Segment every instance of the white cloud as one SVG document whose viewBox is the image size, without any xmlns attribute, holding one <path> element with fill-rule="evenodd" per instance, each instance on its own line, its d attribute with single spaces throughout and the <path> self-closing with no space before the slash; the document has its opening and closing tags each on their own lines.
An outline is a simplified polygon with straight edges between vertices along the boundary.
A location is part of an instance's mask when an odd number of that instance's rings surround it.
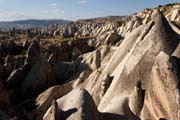
<svg viewBox="0 0 180 120">
<path fill-rule="evenodd" d="M 30 19 L 32 17 L 27 16 L 27 13 L 20 12 L 7 10 L 0 10 L 0 14 L 1 12 L 0 17 L 0 21 L 5 21 L 18 20 L 26 19 Z"/>
<path fill-rule="evenodd" d="M 49 10 L 39 11 L 38 15 L 35 16 L 35 18 L 40 19 L 66 19 L 64 18 L 65 16 L 65 11 L 61 9 L 51 9 Z"/>
<path fill-rule="evenodd" d="M 18 20 L 33 19 L 66 19 L 67 17 L 65 15 L 65 11 L 62 9 L 53 8 L 53 9 L 46 10 L 42 10 L 35 13 L 34 11 L 24 11 L 26 12 L 21 11 L 5 10 L 0 9 L 0 21 L 11 21 Z"/>
<path fill-rule="evenodd" d="M 86 4 L 90 1 L 86 0 L 80 0 L 79 3 L 82 4 Z"/>
<path fill-rule="evenodd" d="M 57 3 L 50 3 L 49 6 L 56 7 L 57 5 Z"/>
</svg>

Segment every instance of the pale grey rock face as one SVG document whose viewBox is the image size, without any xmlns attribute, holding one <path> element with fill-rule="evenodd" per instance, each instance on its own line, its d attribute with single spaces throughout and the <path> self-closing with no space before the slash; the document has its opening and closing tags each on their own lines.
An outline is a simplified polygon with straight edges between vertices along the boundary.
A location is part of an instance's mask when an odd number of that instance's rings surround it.
<svg viewBox="0 0 180 120">
<path fill-rule="evenodd" d="M 125 30 L 130 32 L 123 36 L 125 37 L 122 42 L 118 47 L 108 46 L 102 46 L 100 42 L 98 44 L 100 47 L 96 50 L 90 53 L 81 56 L 82 60 L 80 62 L 78 70 L 86 70 L 90 69 L 91 71 L 87 76 L 84 72 L 74 77 L 71 85 L 76 88 L 85 88 L 90 94 L 95 102 L 98 109 L 100 118 L 105 120 L 108 119 L 155 119 L 165 118 L 170 119 L 178 119 L 177 113 L 178 107 L 170 108 L 166 103 L 173 106 L 179 106 L 179 101 L 178 88 L 174 87 L 178 85 L 179 78 L 176 76 L 179 70 L 178 65 L 179 38 L 177 33 L 173 30 L 164 16 L 158 10 L 154 10 L 148 14 L 152 14 L 147 22 L 148 23 L 143 23 L 142 18 L 136 17 L 132 18 L 132 21 L 128 22 L 124 29 Z M 175 89 L 168 92 L 171 97 L 174 95 L 173 100 L 165 101 L 164 99 L 169 99 L 166 93 L 162 93 L 166 98 L 161 97 L 156 98 L 152 95 L 156 95 L 155 91 L 158 91 L 158 85 L 163 92 L 165 88 L 164 85 L 167 83 L 161 82 L 164 80 L 163 77 L 167 71 L 165 71 L 165 66 L 170 59 L 171 55 L 177 57 L 171 60 L 176 67 L 172 69 L 177 72 L 168 73 L 167 79 L 173 82 L 168 87 L 168 89 L 173 88 Z M 116 38 L 120 38 L 120 34 L 112 32 L 116 27 L 111 24 L 108 24 L 99 30 L 100 35 L 97 38 L 106 44 L 112 44 Z M 72 103 L 62 101 L 67 99 L 65 98 L 74 92 L 73 91 L 61 98 L 57 99 L 57 102 L 61 111 L 67 110 L 68 107 L 64 107 L 70 105 L 77 106 Z M 44 120 L 47 116 L 51 116 L 50 112 L 54 106 L 52 105 L 44 116 Z M 136 86 L 135 84 L 137 80 L 141 80 L 143 86 Z M 78 112 L 71 115 L 81 119 L 78 116 L 82 114 Z M 159 115 L 155 114 L 156 110 L 152 108 L 152 106 L 156 107 L 160 114 Z M 117 29 L 122 31 L 122 27 Z M 156 92 L 160 96 L 161 92 Z M 157 73 L 159 69 L 161 73 Z M 59 115 L 63 115 L 62 111 Z M 158 106 L 159 103 L 163 106 Z M 107 30 L 108 32 L 102 33 Z M 154 87 L 151 86 L 152 83 Z M 71 116 L 68 118 L 71 119 Z M 88 66 L 84 66 L 84 64 Z M 164 68 L 164 70 L 160 69 Z M 163 74 L 159 75 L 156 74 Z"/>
<path fill-rule="evenodd" d="M 90 95 L 86 90 L 82 89 L 75 89 L 66 95 L 56 101 L 57 107 L 56 109 L 60 109 L 58 110 L 61 111 L 58 115 L 61 119 L 74 120 L 85 120 L 83 119 L 90 120 L 99 120 L 99 114 L 97 110 L 93 100 L 92 99 Z M 51 116 L 51 119 L 54 120 L 52 117 L 55 117 L 51 114 L 56 112 L 56 111 L 52 109 L 55 108 L 55 104 L 54 106 L 53 103 L 47 112 L 44 116 L 43 119 L 45 120 L 50 116 Z M 69 113 L 68 117 L 67 114 L 67 113 Z M 52 112 L 51 112 L 52 110 L 54 111 Z M 74 97 L 71 97 L 72 96 Z"/>
</svg>

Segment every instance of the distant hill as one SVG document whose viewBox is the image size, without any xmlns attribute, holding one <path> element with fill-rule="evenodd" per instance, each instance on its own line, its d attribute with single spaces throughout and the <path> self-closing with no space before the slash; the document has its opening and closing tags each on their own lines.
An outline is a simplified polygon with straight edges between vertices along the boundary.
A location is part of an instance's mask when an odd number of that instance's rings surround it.
<svg viewBox="0 0 180 120">
<path fill-rule="evenodd" d="M 39 19 L 29 19 L 27 20 L 23 20 L 15 21 L 5 22 L 7 21 L 0 22 L 0 29 L 6 30 L 8 29 L 12 29 L 14 27 L 17 29 L 26 29 L 34 27 L 39 27 L 48 25 L 59 24 L 66 24 L 70 22 L 72 21 L 70 21 L 59 19 L 46 19 L 48 20 L 42 19 L 43 20 Z"/>
<path fill-rule="evenodd" d="M 100 23 L 111 22 L 115 20 L 128 20 L 126 19 L 130 18 L 130 16 L 108 16 L 104 17 L 93 18 L 85 19 L 80 19 L 75 22 L 78 22 L 82 23 L 85 22 L 91 22 Z"/>
</svg>

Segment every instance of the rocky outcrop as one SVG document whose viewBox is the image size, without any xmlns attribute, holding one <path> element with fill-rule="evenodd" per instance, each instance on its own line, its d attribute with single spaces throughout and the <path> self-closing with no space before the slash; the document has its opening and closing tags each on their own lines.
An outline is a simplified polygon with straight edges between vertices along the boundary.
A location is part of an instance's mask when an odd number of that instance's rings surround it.
<svg viewBox="0 0 180 120">
<path fill-rule="evenodd" d="M 45 61 L 42 60 L 40 61 L 33 65 L 33 66 L 28 74 L 22 83 L 21 87 L 21 91 L 22 95 L 36 95 L 41 92 L 48 88 L 49 87 L 56 84 L 56 83 L 52 70 L 51 66 Z"/>
<path fill-rule="evenodd" d="M 30 70 L 31 67 L 27 64 L 26 63 L 23 67 L 12 71 L 10 75 L 7 79 L 7 86 L 11 89 L 13 89 L 15 95 L 16 94 L 17 96 L 17 92 L 18 94 L 21 90 L 20 89 L 22 83 L 28 74 Z M 13 102 L 15 100 L 16 101 L 14 98 Z"/>
<path fill-rule="evenodd" d="M 105 40 L 105 44 L 110 45 L 108 44 L 113 45 L 114 45 L 122 39 L 123 38 L 119 35 L 115 33 L 112 33 L 109 35 L 108 36 Z"/>
<path fill-rule="evenodd" d="M 0 46 L 0 76 L 2 79 L 0 86 L 1 93 L 0 96 L 0 117 L 2 113 L 3 119 L 9 119 L 13 116 L 18 119 L 39 120 L 131 120 L 144 120 L 149 119 L 156 120 L 165 119 L 180 120 L 180 61 L 180 31 L 178 23 L 179 15 L 177 11 L 179 4 L 171 4 L 164 6 L 159 6 L 158 8 L 148 9 L 128 17 L 127 16 L 117 17 L 110 17 L 105 23 L 103 18 L 95 19 L 82 20 L 65 25 L 47 27 L 46 33 L 42 30 L 38 35 L 47 33 L 47 40 L 37 39 L 28 43 L 27 46 L 17 42 L 12 43 L 4 42 Z M 23 53 L 10 54 L 7 49 L 9 45 L 14 49 L 18 46 L 23 47 Z M 36 34 L 36 28 L 33 33 Z"/>
<path fill-rule="evenodd" d="M 51 105 L 51 104 L 53 101 L 54 100 L 58 100 L 56 99 L 60 98 L 69 92 L 73 89 L 72 84 L 73 83 L 69 83 L 61 86 L 60 85 L 58 86 L 54 86 L 48 89 L 39 95 L 36 99 L 36 104 L 37 108 L 31 113 L 31 116 L 35 116 L 33 117 L 31 118 L 33 119 L 38 119 L 36 120 L 42 119 L 43 115 L 44 115 Z"/>
<path fill-rule="evenodd" d="M 65 96 L 57 100 L 58 107 L 57 108 L 63 112 L 61 112 L 58 114 L 59 118 L 63 119 L 64 120 L 85 120 L 83 119 L 92 120 L 98 120 L 99 118 L 98 112 L 94 103 L 90 95 L 86 90 L 80 89 L 76 89 L 72 91 Z M 47 117 L 51 116 L 51 118 L 54 116 L 51 114 L 55 113 L 55 110 L 52 109 L 55 108 L 54 105 L 52 105 L 44 116 L 43 119 L 44 120 L 46 120 Z M 51 119 L 53 120 L 57 120 L 58 119 Z M 53 111 L 53 112 L 50 111 L 54 110 Z M 72 96 L 74 97 L 71 97 Z M 90 111 L 92 112 L 89 112 Z"/>
<path fill-rule="evenodd" d="M 104 72 L 108 73 L 113 76 L 114 76 L 113 82 L 112 82 L 110 87 L 101 101 L 100 105 L 99 106 L 99 110 L 102 111 L 106 110 L 106 112 L 109 111 L 105 108 L 109 108 L 107 104 L 115 99 L 118 99 L 118 96 L 122 96 L 124 94 L 131 94 L 131 93 L 133 86 L 132 87 L 133 83 L 137 80 L 142 80 L 143 86 L 146 87 L 148 79 L 149 72 L 147 72 L 151 70 L 154 60 L 161 50 L 162 51 L 166 52 L 168 54 L 172 54 L 173 52 L 176 48 L 179 42 L 178 38 L 177 38 L 175 33 L 173 32 L 165 18 L 159 12 L 155 11 L 152 16 L 153 20 L 149 23 L 140 27 L 131 33 L 122 43 L 104 70 Z M 130 43 L 134 41 L 134 44 Z M 165 36 L 160 36 L 163 34 Z M 103 74 L 102 74 L 103 77 L 105 75 Z M 101 80 L 101 75 L 100 77 Z"/>
<path fill-rule="evenodd" d="M 178 66 L 180 65 L 179 63 L 179 59 L 175 57 L 172 57 L 163 52 L 161 52 L 156 58 L 155 62 L 152 68 L 151 75 L 149 79 L 148 85 L 146 90 L 145 101 L 141 116 L 141 117 L 143 120 L 148 119 L 159 119 L 161 118 L 178 120 L 180 117 L 179 109 L 180 109 L 179 105 L 180 105 L 179 100 L 180 102 L 179 85 L 179 71 L 180 73 Z"/>
<path fill-rule="evenodd" d="M 15 102 L 19 101 L 23 99 L 23 100 L 37 95 L 51 86 L 55 85 L 56 84 L 56 80 L 55 80 L 54 74 L 51 65 L 48 63 L 45 57 L 43 57 L 43 55 L 40 53 L 40 47 L 37 41 L 33 41 L 29 47 L 27 53 L 26 63 L 22 67 L 15 69 L 11 72 L 10 76 L 8 77 L 7 82 L 8 83 L 8 87 L 11 88 L 13 90 L 13 96 L 16 96 L 16 94 L 19 94 L 17 95 L 18 96 L 17 99 L 14 99 L 13 102 Z M 9 63 L 11 65 L 12 63 Z M 6 62 L 8 64 L 8 62 Z"/>
<path fill-rule="evenodd" d="M 105 45 L 103 46 L 102 46 L 96 50 L 92 52 L 85 54 L 81 56 L 82 58 L 81 64 L 80 65 L 78 69 L 79 69 L 80 72 L 82 70 L 87 68 L 84 67 L 87 67 L 93 71 L 96 70 L 102 66 L 107 63 L 110 57 L 114 52 L 116 49 L 116 47 L 110 47 L 106 45 Z"/>
<path fill-rule="evenodd" d="M 71 63 L 64 63 L 59 62 L 55 63 L 51 65 L 52 67 L 52 71 L 56 80 L 58 84 L 62 84 L 66 82 L 66 80 L 68 80 L 71 75 L 76 73 L 77 71 L 77 69 L 75 65 Z"/>
<path fill-rule="evenodd" d="M 60 119 L 61 113 L 61 112 L 58 107 L 58 105 L 55 99 L 52 103 L 50 110 L 49 109 L 50 113 L 46 116 L 45 116 L 44 120 L 56 120 Z"/>
<path fill-rule="evenodd" d="M 33 40 L 29 47 L 27 51 L 27 63 L 31 64 L 35 64 L 33 63 L 37 61 L 40 59 L 40 46 L 37 40 Z"/>
<path fill-rule="evenodd" d="M 140 116 L 140 113 L 142 109 L 144 101 L 144 92 L 141 85 L 141 81 L 137 81 L 135 88 L 134 86 L 134 91 L 132 93 L 129 98 L 129 107 L 131 111 L 132 111 L 134 115 L 139 116 Z"/>
</svg>

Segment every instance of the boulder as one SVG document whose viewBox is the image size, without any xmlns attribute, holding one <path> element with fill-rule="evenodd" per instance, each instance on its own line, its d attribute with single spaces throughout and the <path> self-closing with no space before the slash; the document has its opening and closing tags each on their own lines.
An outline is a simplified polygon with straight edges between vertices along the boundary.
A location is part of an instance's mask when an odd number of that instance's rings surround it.
<svg viewBox="0 0 180 120">
<path fill-rule="evenodd" d="M 112 34 L 109 34 L 105 40 L 105 44 L 108 45 L 114 45 L 122 39 L 122 38 L 119 34 L 115 33 L 110 33 Z"/>
<path fill-rule="evenodd" d="M 141 115 L 142 120 L 151 119 L 158 119 L 162 118 L 167 119 L 179 120 L 180 118 L 180 96 L 179 92 L 180 88 L 180 75 L 179 77 L 180 70 L 178 66 L 180 66 L 180 59 L 179 59 L 176 57 L 172 57 L 163 52 L 160 52 L 158 56 L 157 56 L 151 71 L 150 74 L 149 81 L 146 90 L 144 105 L 142 110 Z"/>
<path fill-rule="evenodd" d="M 53 99 L 51 107 L 49 111 L 50 111 L 49 114 L 42 120 L 55 120 L 62 119 L 60 117 L 62 113 L 62 112 L 60 109 L 59 111 L 58 104 L 55 99 L 54 101 Z"/>
<path fill-rule="evenodd" d="M 64 85 L 62 85 L 54 86 L 48 89 L 42 93 L 37 97 L 35 103 L 36 101 L 36 106 L 38 107 L 34 110 L 33 111 L 31 114 L 31 116 L 34 116 L 34 119 L 40 120 L 49 108 L 50 107 L 52 102 L 55 100 L 59 99 L 60 98 L 69 92 L 73 89 L 72 87 L 72 83 L 68 83 Z"/>
<path fill-rule="evenodd" d="M 26 96 L 30 96 L 26 94 L 27 95 L 23 95 L 21 94 L 22 92 L 21 86 L 25 79 L 29 73 L 31 69 L 31 66 L 29 64 L 25 64 L 24 66 L 17 69 L 14 69 L 8 77 L 6 81 L 7 85 L 8 88 L 12 90 L 12 93 L 10 97 L 14 99 L 10 100 L 13 102 L 11 103 L 17 104 L 22 102 L 23 100 L 24 102 L 24 97 Z"/>
<path fill-rule="evenodd" d="M 56 79 L 58 84 L 62 84 L 66 82 L 70 76 L 76 73 L 77 71 L 77 69 L 75 65 L 71 63 L 66 63 L 56 62 L 58 63 L 51 64 L 52 68 L 52 72 L 54 73 L 55 79 Z"/>
<path fill-rule="evenodd" d="M 61 98 L 56 100 L 58 105 L 57 104 L 59 110 L 64 111 L 58 114 L 60 119 L 65 120 L 99 120 L 99 114 L 97 110 L 93 100 L 87 91 L 83 89 L 74 89 L 69 93 Z M 47 117 L 50 116 L 51 112 L 50 111 L 52 110 L 53 106 L 51 106 L 44 116 L 43 119 L 44 120 L 46 120 Z M 52 120 L 54 120 L 53 118 Z M 89 112 L 90 111 L 92 112 Z"/>
<path fill-rule="evenodd" d="M 33 64 L 40 59 L 40 46 L 38 41 L 34 40 L 33 40 L 30 45 L 27 51 L 27 61 L 26 62 L 30 64 Z"/>
<path fill-rule="evenodd" d="M 34 64 L 27 75 L 22 83 L 20 88 L 21 90 L 21 95 L 26 98 L 27 97 L 32 97 L 37 95 L 51 86 L 55 85 L 56 84 L 56 80 L 55 80 L 51 65 L 43 58 L 42 58 Z"/>
</svg>

